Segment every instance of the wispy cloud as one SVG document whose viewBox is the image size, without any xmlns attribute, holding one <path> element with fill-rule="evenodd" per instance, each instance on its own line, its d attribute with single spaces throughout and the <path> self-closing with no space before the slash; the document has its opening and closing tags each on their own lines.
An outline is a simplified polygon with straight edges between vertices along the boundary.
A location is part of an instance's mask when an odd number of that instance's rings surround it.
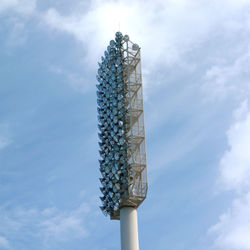
<svg viewBox="0 0 250 250">
<path fill-rule="evenodd" d="M 88 79 L 86 79 L 86 76 L 82 75 L 79 74 L 68 70 L 59 66 L 50 66 L 49 69 L 52 73 L 54 73 L 63 78 L 65 83 L 69 84 L 73 89 L 81 93 L 85 93 L 90 89 L 90 85 L 88 83 Z"/>
<path fill-rule="evenodd" d="M 86 216 L 90 211 L 89 205 L 83 203 L 80 207 L 73 211 L 69 213 L 61 212 L 53 208 L 47 209 L 43 211 L 43 215 L 45 215 L 45 219 L 40 223 L 40 227 L 44 233 L 46 237 L 53 238 L 60 241 L 65 241 L 69 238 L 76 237 L 85 237 L 88 235 L 88 231 L 84 225 L 84 220 Z"/>
<path fill-rule="evenodd" d="M 250 113 L 247 106 L 247 99 L 241 105 L 234 113 L 235 121 L 227 132 L 228 144 L 229 149 L 226 151 L 220 161 L 220 179 L 221 183 L 225 188 L 233 190 L 241 191 L 246 188 L 250 188 L 250 156 L 249 152 L 250 146 Z"/>
<path fill-rule="evenodd" d="M 83 11 L 79 10 L 69 15 L 64 15 L 54 8 L 50 8 L 43 16 L 45 21 L 50 28 L 67 33 L 75 37 L 75 39 L 83 43 L 87 55 L 85 59 L 88 63 L 95 64 L 98 57 L 102 54 L 104 47 L 103 47 L 120 27 L 122 32 L 130 34 L 132 40 L 137 41 L 143 48 L 144 67 L 146 71 L 160 65 L 170 65 L 177 61 L 181 62 L 182 56 L 217 34 L 219 28 L 225 28 L 231 29 L 230 20 L 234 20 L 235 25 L 241 22 L 237 18 L 243 8 L 247 7 L 248 1 L 227 1 L 229 2 L 205 1 L 163 1 L 159 0 L 155 1 L 98 1 L 92 0 L 87 11 Z"/>
<path fill-rule="evenodd" d="M 178 1 L 168 0 L 144 1 L 140 0 L 134 1 L 105 1 L 91 0 L 87 8 L 82 3 L 70 13 L 66 14 L 52 6 L 42 11 L 36 8 L 36 0 L 11 0 L 9 1 L 3 0 L 0 5 L 0 11 L 11 9 L 27 15 L 36 13 L 36 17 L 40 25 L 46 25 L 49 29 L 64 33 L 73 37 L 83 45 L 83 62 L 86 69 L 96 70 L 96 62 L 102 54 L 105 46 L 114 35 L 114 32 L 120 29 L 124 33 L 128 33 L 133 41 L 138 42 L 143 49 L 143 58 L 144 86 L 152 88 L 160 84 L 155 77 L 156 70 L 158 75 L 165 75 L 166 68 L 174 65 L 179 64 L 188 69 L 194 67 L 190 63 L 190 57 L 185 58 L 187 54 L 203 46 L 213 38 L 219 37 L 221 31 L 224 34 L 236 34 L 237 32 L 246 33 L 250 28 L 248 15 L 246 14 L 250 4 L 247 0 L 237 1 L 233 0 L 229 1 Z M 240 57 L 232 65 L 227 63 L 215 64 L 208 69 L 205 78 L 201 81 L 205 81 L 204 88 L 214 95 L 224 95 L 226 87 L 233 91 L 237 88 L 234 82 L 237 78 L 249 65 L 249 54 L 245 55 L 245 50 Z M 68 77 L 72 83 L 72 87 L 81 91 L 86 90 L 86 83 L 82 83 L 82 78 L 68 70 Z M 13 27 L 12 36 L 15 37 L 22 28 L 20 24 Z M 247 82 L 244 83 L 244 92 L 247 88 Z M 160 81 L 161 84 L 166 84 L 166 81 Z"/>
<path fill-rule="evenodd" d="M 62 210 L 55 207 L 50 207 L 43 209 L 18 207 L 9 209 L 5 207 L 0 207 L 0 218 L 1 222 L 0 227 L 0 247 L 7 247 L 10 245 L 7 241 L 12 239 L 16 242 L 17 238 L 21 235 L 24 242 L 30 238 L 38 240 L 47 246 L 52 242 L 66 242 L 76 238 L 83 239 L 89 235 L 88 221 L 87 219 L 91 214 L 90 205 L 86 203 L 81 203 L 76 209 L 70 210 Z M 1 235 L 8 235 L 8 240 L 6 238 Z M 17 248 L 18 245 L 12 245 Z"/>
<path fill-rule="evenodd" d="M 148 1 L 144 2 L 140 1 L 92 1 L 88 11 L 83 14 L 77 12 L 67 16 L 60 14 L 57 10 L 52 8 L 48 10 L 44 18 L 47 24 L 52 28 L 73 35 L 78 41 L 82 42 L 87 52 L 86 61 L 92 64 L 96 63 L 97 58 L 102 54 L 103 47 L 120 27 L 122 32 L 129 33 L 132 39 L 137 41 L 140 45 L 144 47 L 144 66 L 152 68 L 153 65 L 172 63 L 179 59 L 179 56 L 205 39 L 208 35 L 211 28 L 218 19 L 207 18 L 211 13 L 212 9 L 206 7 L 197 3 L 196 5 L 194 1 L 188 5 L 183 1 L 176 3 L 173 1 Z M 187 27 L 195 26 L 195 29 L 190 30 Z M 100 43 L 100 41 L 106 41 L 106 43 Z"/>
<path fill-rule="evenodd" d="M 225 152 L 220 161 L 220 175 L 218 181 L 222 189 L 236 191 L 237 198 L 234 199 L 230 208 L 226 212 L 221 215 L 217 224 L 211 227 L 210 231 L 215 233 L 216 235 L 215 245 L 223 249 L 245 250 L 250 249 L 250 237 L 249 239 L 250 231 L 250 156 L 249 152 L 250 146 L 250 111 L 247 105 L 247 99 L 241 105 L 234 113 L 234 121 L 227 133 L 228 143 L 229 149 Z"/>
<path fill-rule="evenodd" d="M 0 149 L 2 149 L 8 146 L 11 142 L 9 139 L 2 136 L 0 136 Z"/>
<path fill-rule="evenodd" d="M 6 39 L 6 43 L 7 47 L 19 47 L 26 43 L 27 38 L 26 29 L 25 30 L 25 25 L 23 22 L 16 19 L 12 19 L 10 23 L 11 23 L 12 29 L 11 29 L 9 34 Z"/>
<path fill-rule="evenodd" d="M 12 143 L 12 140 L 10 138 L 9 131 L 9 127 L 7 123 L 0 123 L 0 150 L 8 146 Z"/>
<path fill-rule="evenodd" d="M 224 98 L 229 96 L 237 98 L 243 98 L 241 99 L 247 98 L 250 94 L 250 79 L 249 81 L 250 74 L 249 70 L 250 66 L 250 54 L 249 49 L 244 50 L 242 55 L 238 56 L 232 63 L 228 64 L 228 62 L 223 62 L 216 65 L 207 70 L 205 77 L 205 81 L 203 87 L 202 85 L 203 90 L 207 92 L 207 95 L 211 98 Z M 249 31 L 250 34 L 250 28 Z"/>
<path fill-rule="evenodd" d="M 14 11 L 18 13 L 27 16 L 25 15 L 29 15 L 33 13 L 36 7 L 36 0 L 1 0 L 0 5 L 0 13 L 4 11 Z"/>
<path fill-rule="evenodd" d="M 217 237 L 214 244 L 222 249 L 245 250 L 250 250 L 250 236 L 249 238 L 250 232 L 250 192 L 234 200 L 231 207 L 224 213 L 219 217 L 218 223 L 211 228 L 210 231 L 216 233 Z"/>
<path fill-rule="evenodd" d="M 3 26 L 7 31 L 4 36 L 5 44 L 7 49 L 4 53 L 11 53 L 13 48 L 19 48 L 23 46 L 26 42 L 28 38 L 27 34 L 29 30 L 28 25 L 32 17 L 34 21 L 34 16 L 36 16 L 37 9 L 36 8 L 36 0 L 0 0 L 0 18 L 3 13 L 4 17 L 1 22 Z"/>
<path fill-rule="evenodd" d="M 0 237 L 0 247 L 3 249 L 9 249 L 9 243 L 7 239 L 5 237 L 1 236 Z"/>
</svg>

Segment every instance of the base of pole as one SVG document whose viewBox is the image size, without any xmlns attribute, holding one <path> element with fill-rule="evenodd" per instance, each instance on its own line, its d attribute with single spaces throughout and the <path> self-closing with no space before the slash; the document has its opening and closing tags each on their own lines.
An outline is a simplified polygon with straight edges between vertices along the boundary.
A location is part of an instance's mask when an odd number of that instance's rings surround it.
<svg viewBox="0 0 250 250">
<path fill-rule="evenodd" d="M 139 250 L 138 228 L 137 215 L 137 209 L 132 207 L 124 207 L 120 209 L 120 223 L 121 243 L 121 250 Z"/>
</svg>

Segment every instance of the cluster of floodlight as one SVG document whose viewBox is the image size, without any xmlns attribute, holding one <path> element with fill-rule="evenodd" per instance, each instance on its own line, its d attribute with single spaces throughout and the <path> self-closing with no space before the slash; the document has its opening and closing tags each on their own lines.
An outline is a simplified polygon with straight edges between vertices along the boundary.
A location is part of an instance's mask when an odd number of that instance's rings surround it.
<svg viewBox="0 0 250 250">
<path fill-rule="evenodd" d="M 97 86 L 98 119 L 99 123 L 98 125 L 99 131 L 98 135 L 100 140 L 99 144 L 100 148 L 100 169 L 102 176 L 100 179 L 102 185 L 100 189 L 103 195 L 101 198 L 102 204 L 101 209 L 105 215 L 113 215 L 115 211 L 119 208 L 122 198 L 126 192 L 128 185 L 128 165 L 127 149 L 126 126 L 126 88 L 123 77 L 123 60 L 122 43 L 127 40 L 127 36 L 123 36 L 121 32 L 117 32 L 116 35 L 115 40 L 111 40 L 109 45 L 101 58 L 101 63 L 99 62 L 99 66 L 97 78 L 98 83 Z"/>
</svg>

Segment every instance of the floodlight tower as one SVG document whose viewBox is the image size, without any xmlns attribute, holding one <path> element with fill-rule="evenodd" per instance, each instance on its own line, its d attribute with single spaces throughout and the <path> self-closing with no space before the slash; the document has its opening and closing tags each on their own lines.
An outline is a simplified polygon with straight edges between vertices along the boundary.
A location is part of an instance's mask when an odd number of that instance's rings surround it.
<svg viewBox="0 0 250 250">
<path fill-rule="evenodd" d="M 109 215 L 112 220 L 120 220 L 121 240 L 121 250 L 139 250 L 138 230 L 137 221 L 137 209 L 146 197 L 148 187 L 147 178 L 146 153 L 144 118 L 141 65 L 140 46 L 130 41 L 128 35 L 123 36 L 121 32 L 115 33 L 115 40 L 111 40 L 99 64 L 97 79 L 98 80 L 97 89 L 98 117 L 100 156 L 100 171 L 102 176 L 100 179 L 102 186 L 100 189 L 103 195 L 101 198 L 102 204 L 101 209 L 105 215 Z"/>
</svg>

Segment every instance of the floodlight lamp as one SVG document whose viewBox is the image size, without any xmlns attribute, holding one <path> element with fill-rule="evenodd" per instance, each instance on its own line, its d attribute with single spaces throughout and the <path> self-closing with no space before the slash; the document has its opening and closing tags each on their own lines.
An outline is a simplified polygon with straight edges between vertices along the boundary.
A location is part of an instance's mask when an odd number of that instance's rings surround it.
<svg viewBox="0 0 250 250">
<path fill-rule="evenodd" d="M 116 31 L 116 35 L 115 33 L 116 37 L 122 37 L 122 33 L 118 31 L 117 33 Z"/>
<path fill-rule="evenodd" d="M 120 138 L 119 141 L 118 145 L 119 144 L 120 145 L 124 145 L 125 141 L 124 138 Z"/>
<path fill-rule="evenodd" d="M 120 92 L 117 97 L 118 101 L 121 101 L 123 98 L 123 96 Z"/>
<path fill-rule="evenodd" d="M 116 60 L 116 64 L 119 65 L 123 62 L 122 61 L 120 57 L 119 56 Z"/>
<path fill-rule="evenodd" d="M 104 201 L 105 201 L 105 196 L 100 197 L 101 200 Z"/>
<path fill-rule="evenodd" d="M 105 186 L 106 186 L 106 179 L 104 178 L 99 178 L 100 182 Z"/>
<path fill-rule="evenodd" d="M 117 126 L 114 126 L 113 129 L 114 133 L 117 133 L 118 129 Z"/>
<path fill-rule="evenodd" d="M 113 111 L 113 115 L 117 115 L 118 111 L 117 108 L 114 108 Z"/>
<path fill-rule="evenodd" d="M 112 174 L 115 175 L 116 173 L 116 169 L 114 168 L 112 168 Z"/>
<path fill-rule="evenodd" d="M 114 193 L 117 193 L 118 190 L 114 185 L 113 188 Z M 117 199 L 115 195 L 114 197 Z"/>
<path fill-rule="evenodd" d="M 123 57 L 122 56 L 122 54 L 121 50 L 117 50 L 116 52 L 116 56 L 119 58 Z"/>
<path fill-rule="evenodd" d="M 132 46 L 132 50 L 136 51 L 139 50 L 139 45 L 137 44 L 133 44 Z"/>
<path fill-rule="evenodd" d="M 115 157 L 115 160 L 119 160 L 119 153 L 116 152 L 115 155 L 114 159 Z"/>
<path fill-rule="evenodd" d="M 118 109 L 121 110 L 124 106 L 125 105 L 121 102 L 119 102 L 118 105 Z"/>
<path fill-rule="evenodd" d="M 119 180 L 119 176 L 116 172 L 114 175 L 114 176 L 117 181 Z"/>
<path fill-rule="evenodd" d="M 96 85 L 97 88 L 100 92 L 101 90 L 101 85 Z"/>
<path fill-rule="evenodd" d="M 118 41 L 116 47 L 120 49 L 121 47 L 122 49 L 122 44 L 120 43 L 120 39 L 119 42 Z M 118 40 L 118 39 L 117 38 L 117 40 Z"/>
<path fill-rule="evenodd" d="M 114 74 L 116 72 L 116 68 L 115 65 L 112 65 L 111 69 Z"/>
<path fill-rule="evenodd" d="M 114 116 L 113 121 L 115 124 L 119 121 L 118 120 L 117 116 Z"/>
<path fill-rule="evenodd" d="M 128 35 L 124 35 L 123 38 L 124 41 L 127 42 L 129 41 L 129 36 Z"/>
<path fill-rule="evenodd" d="M 118 86 L 117 86 L 119 91 L 122 91 L 124 88 L 123 84 L 120 84 L 119 82 Z"/>
<path fill-rule="evenodd" d="M 124 132 L 122 129 L 121 130 L 120 128 L 118 132 L 120 137 L 123 136 Z"/>
<path fill-rule="evenodd" d="M 97 93 L 98 98 L 102 98 L 102 96 L 100 92 L 100 91 L 95 92 Z"/>
<path fill-rule="evenodd" d="M 100 208 L 104 215 L 107 216 L 108 214 L 108 213 L 104 206 L 100 206 Z"/>
<path fill-rule="evenodd" d="M 103 152 L 101 152 L 99 153 L 102 158 L 104 159 L 105 157 L 105 153 Z"/>
<path fill-rule="evenodd" d="M 113 138 L 116 143 L 118 143 L 118 137 L 115 135 Z"/>
<path fill-rule="evenodd" d="M 123 72 L 123 68 L 122 67 L 118 67 L 117 70 L 118 74 L 122 73 Z"/>
<path fill-rule="evenodd" d="M 118 124 L 120 128 L 121 127 L 123 126 L 123 121 L 119 120 Z"/>
</svg>

